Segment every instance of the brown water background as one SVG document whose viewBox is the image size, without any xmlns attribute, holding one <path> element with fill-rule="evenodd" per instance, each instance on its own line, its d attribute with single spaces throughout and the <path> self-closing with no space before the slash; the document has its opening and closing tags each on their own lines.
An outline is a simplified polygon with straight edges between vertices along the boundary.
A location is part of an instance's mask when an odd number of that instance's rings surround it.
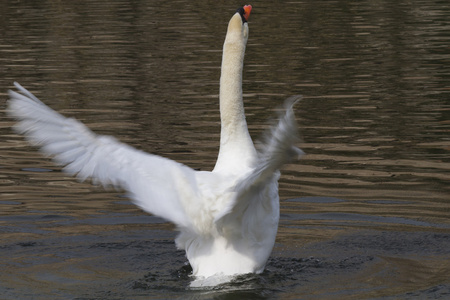
<svg viewBox="0 0 450 300">
<path fill-rule="evenodd" d="M 190 280 L 182 267 L 186 261 L 183 252 L 174 249 L 172 225 L 136 209 L 120 192 L 104 190 L 70 178 L 12 131 L 13 120 L 4 114 L 7 91 L 16 80 L 50 106 L 65 115 L 81 120 L 97 133 L 112 135 L 134 147 L 179 161 L 197 169 L 211 170 L 217 157 L 220 129 L 218 98 L 221 52 L 228 20 L 240 4 L 226 1 L 2 1 L 0 5 L 0 299 L 157 299 L 168 298 L 225 299 L 236 297 L 297 299 L 432 298 L 450 298 L 450 37 L 450 5 L 445 1 L 262 1 L 253 3 L 243 82 L 245 106 L 250 132 L 257 141 L 285 98 L 298 94 L 305 96 L 295 109 L 304 142 L 300 146 L 307 154 L 301 161 L 287 166 L 280 181 L 281 219 L 276 245 L 265 272 L 257 276 L 244 276 L 238 281 L 219 290 L 195 291 L 187 289 Z"/>
</svg>

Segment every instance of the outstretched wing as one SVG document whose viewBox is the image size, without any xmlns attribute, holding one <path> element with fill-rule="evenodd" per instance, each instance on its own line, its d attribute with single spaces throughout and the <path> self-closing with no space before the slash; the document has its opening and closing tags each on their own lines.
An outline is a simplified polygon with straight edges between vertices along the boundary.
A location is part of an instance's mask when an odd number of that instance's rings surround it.
<svg viewBox="0 0 450 300">
<path fill-rule="evenodd" d="M 244 190 L 251 186 L 260 182 L 264 182 L 280 169 L 283 165 L 291 162 L 296 159 L 298 159 L 305 153 L 295 145 L 300 142 L 298 127 L 293 110 L 294 105 L 303 97 L 298 95 L 286 98 L 284 105 L 284 114 L 281 114 L 277 125 L 272 127 L 268 133 L 266 133 L 265 139 L 259 153 L 259 162 L 253 172 L 238 188 L 240 190 Z"/>
<path fill-rule="evenodd" d="M 15 128 L 21 133 L 25 134 L 31 143 L 40 146 L 43 152 L 52 156 L 57 163 L 65 166 L 64 170 L 76 176 L 82 180 L 89 178 L 104 185 L 112 185 L 123 188 L 129 192 L 134 203 L 146 211 L 166 219 L 182 227 L 192 227 L 191 220 L 189 213 L 201 198 L 197 194 L 199 193 L 196 178 L 196 171 L 184 165 L 168 159 L 140 151 L 118 141 L 112 137 L 97 135 L 80 122 L 74 119 L 65 117 L 50 108 L 17 83 L 14 84 L 22 94 L 13 91 L 9 91 L 10 98 L 7 110 L 9 114 L 19 120 Z"/>
<path fill-rule="evenodd" d="M 235 188 L 236 196 L 234 202 L 230 202 L 226 208 L 219 214 L 215 218 L 216 222 L 225 221 L 222 219 L 232 212 L 244 211 L 249 205 L 248 201 L 259 197 L 259 195 L 252 195 L 258 191 L 265 190 L 260 187 L 268 187 L 275 183 L 279 177 L 279 171 L 282 166 L 299 158 L 305 153 L 300 149 L 296 145 L 300 140 L 297 124 L 293 110 L 293 106 L 301 99 L 301 96 L 297 96 L 293 96 L 285 100 L 284 109 L 284 114 L 280 114 L 278 124 L 270 128 L 270 130 L 266 135 L 261 148 L 258 154 L 258 161 L 253 171 L 239 182 Z M 275 190 L 272 192 L 277 193 L 277 184 Z M 240 213 L 233 213 L 233 215 L 240 215 Z"/>
</svg>

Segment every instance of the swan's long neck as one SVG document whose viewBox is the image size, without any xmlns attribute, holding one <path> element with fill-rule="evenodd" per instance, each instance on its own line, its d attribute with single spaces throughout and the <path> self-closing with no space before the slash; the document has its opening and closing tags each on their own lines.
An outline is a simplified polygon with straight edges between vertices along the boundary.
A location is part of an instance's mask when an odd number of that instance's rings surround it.
<svg viewBox="0 0 450 300">
<path fill-rule="evenodd" d="M 243 25 L 240 17 L 237 13 L 230 21 L 223 49 L 220 84 L 220 97 L 221 135 L 219 156 L 214 170 L 233 170 L 245 168 L 250 166 L 256 156 L 256 152 L 252 141 L 248 131 L 243 104 L 242 87 L 242 81 L 243 63 L 248 33 L 248 27 Z"/>
</svg>

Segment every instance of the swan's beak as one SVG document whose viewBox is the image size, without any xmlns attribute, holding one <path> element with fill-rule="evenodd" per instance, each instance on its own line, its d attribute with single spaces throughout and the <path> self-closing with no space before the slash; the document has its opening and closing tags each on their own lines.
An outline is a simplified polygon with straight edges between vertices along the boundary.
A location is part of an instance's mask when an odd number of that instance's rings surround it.
<svg viewBox="0 0 450 300">
<path fill-rule="evenodd" d="M 252 6 L 250 5 L 246 5 L 243 7 L 244 11 L 243 17 L 244 17 L 246 21 L 248 21 L 252 8 Z"/>
<path fill-rule="evenodd" d="M 242 20 L 242 23 L 246 23 L 248 21 L 252 7 L 251 5 L 246 5 L 242 7 L 239 7 L 236 12 L 237 14 L 238 12 Z"/>
</svg>

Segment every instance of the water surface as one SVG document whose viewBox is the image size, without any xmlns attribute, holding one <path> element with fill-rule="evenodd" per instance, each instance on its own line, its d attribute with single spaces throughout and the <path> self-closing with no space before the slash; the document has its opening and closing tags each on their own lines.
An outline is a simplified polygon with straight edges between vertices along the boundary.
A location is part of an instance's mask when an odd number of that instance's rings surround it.
<svg viewBox="0 0 450 300">
<path fill-rule="evenodd" d="M 218 99 L 221 52 L 227 22 L 239 4 L 192 1 L 118 1 L 71 2 L 7 2 L 0 4 L 2 11 L 0 46 L 0 143 L 0 294 L 2 299 L 132 299 L 191 298 L 201 299 L 237 297 L 297 299 L 446 298 L 450 296 L 450 188 L 450 49 L 450 6 L 444 1 L 312 1 L 290 2 L 268 1 L 253 4 L 244 74 L 244 98 L 250 133 L 257 141 L 286 97 L 303 94 L 296 112 L 303 139 L 301 147 L 307 154 L 301 161 L 287 166 L 280 181 L 281 219 L 275 247 L 264 274 L 238 277 L 234 282 L 214 290 L 191 290 L 187 288 L 191 280 L 183 252 L 175 249 L 173 226 L 136 208 L 118 191 L 107 191 L 70 178 L 10 129 L 14 122 L 4 114 L 7 90 L 17 80 L 51 107 L 66 115 L 81 120 L 97 133 L 112 135 L 137 148 L 182 162 L 196 169 L 212 170 L 217 156 L 220 130 Z"/>
</svg>

